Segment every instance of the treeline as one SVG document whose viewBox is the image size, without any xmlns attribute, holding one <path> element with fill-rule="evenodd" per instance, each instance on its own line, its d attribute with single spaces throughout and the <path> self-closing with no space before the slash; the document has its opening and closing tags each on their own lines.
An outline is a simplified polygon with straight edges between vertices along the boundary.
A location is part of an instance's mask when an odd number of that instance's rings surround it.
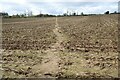
<svg viewBox="0 0 120 80">
<path fill-rule="evenodd" d="M 103 14 L 120 14 L 119 12 L 115 11 L 112 13 L 111 13 L 108 11 L 107 11 Z"/>
<path fill-rule="evenodd" d="M 35 17 L 55 17 L 56 15 L 44 14 L 40 14 L 38 15 L 33 16 Z"/>
<path fill-rule="evenodd" d="M 47 14 L 43 14 L 41 13 L 37 15 L 33 15 L 32 12 L 22 14 L 18 14 L 10 16 L 9 15 L 7 12 L 0 12 L 0 16 L 1 16 L 5 18 L 24 18 L 37 17 L 55 17 L 56 15 Z M 75 12 L 72 13 L 67 11 L 68 12 L 61 14 L 63 15 L 57 15 L 58 17 L 69 16 L 83 16 L 96 15 L 101 15 L 99 14 L 84 14 L 82 11 L 81 14 L 79 14 Z M 110 11 L 105 11 L 107 12 L 104 12 L 104 14 L 120 14 L 120 13 L 116 11 L 112 13 L 108 12 Z"/>
<path fill-rule="evenodd" d="M 5 18 L 24 18 L 37 17 L 55 17 L 57 15 L 45 14 L 41 14 L 41 13 L 37 15 L 33 15 L 32 12 L 22 14 L 18 14 L 10 16 L 7 12 L 0 12 L 0 16 L 4 17 Z"/>
<path fill-rule="evenodd" d="M 1 11 L 0 16 L 7 17 L 9 16 L 7 12 L 2 12 Z"/>
<path fill-rule="evenodd" d="M 84 14 L 83 12 L 80 14 L 79 14 L 75 12 L 71 13 L 69 12 L 68 14 L 68 10 L 67 12 L 60 16 L 83 16 L 96 15 L 102 15 L 100 14 Z M 120 14 L 119 12 L 115 11 L 112 13 L 108 12 L 110 11 L 105 11 L 107 12 L 104 12 L 104 14 Z"/>
</svg>

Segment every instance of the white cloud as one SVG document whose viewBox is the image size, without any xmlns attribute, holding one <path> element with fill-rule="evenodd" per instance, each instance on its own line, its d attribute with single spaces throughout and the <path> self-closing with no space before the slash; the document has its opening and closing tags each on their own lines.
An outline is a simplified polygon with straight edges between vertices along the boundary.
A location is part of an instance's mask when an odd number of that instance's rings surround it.
<svg viewBox="0 0 120 80">
<path fill-rule="evenodd" d="M 25 0 L 0 0 L 1 3 L 13 3 L 20 4 L 24 4 L 28 2 Z"/>
<path fill-rule="evenodd" d="M 120 0 L 28 0 L 31 2 L 118 2 Z"/>
<path fill-rule="evenodd" d="M 66 1 L 68 0 L 64 1 L 66 0 L 40 0 L 42 1 L 38 0 L 13 0 L 7 1 L 9 0 L 0 0 L 0 11 L 5 11 L 9 13 L 10 15 L 19 13 L 23 13 L 27 10 L 31 11 L 35 14 L 39 14 L 41 10 L 43 12 L 41 13 L 57 14 L 62 14 L 66 12 L 68 10 L 72 12 L 75 11 L 79 11 L 80 14 L 81 12 L 88 13 L 104 13 L 104 11 L 109 10 L 110 12 L 114 12 L 112 11 L 117 10 L 118 5 L 111 3 L 112 1 L 113 3 L 113 0 L 107 0 L 103 3 L 99 3 L 100 0 L 96 0 L 95 2 L 98 1 L 98 3 L 88 3 L 91 2 L 90 0 L 72 0 Z M 88 2 L 86 3 L 82 3 L 82 1 L 84 2 Z M 118 0 L 114 0 L 114 3 L 116 1 Z M 93 0 L 91 1 L 93 2 L 95 1 Z M 70 3 L 66 3 L 68 2 L 72 2 Z M 77 2 L 76 3 L 72 3 L 73 2 Z M 44 3 L 39 3 L 42 2 Z M 109 2 L 106 2 L 107 1 Z M 61 3 L 62 2 L 64 3 Z"/>
</svg>

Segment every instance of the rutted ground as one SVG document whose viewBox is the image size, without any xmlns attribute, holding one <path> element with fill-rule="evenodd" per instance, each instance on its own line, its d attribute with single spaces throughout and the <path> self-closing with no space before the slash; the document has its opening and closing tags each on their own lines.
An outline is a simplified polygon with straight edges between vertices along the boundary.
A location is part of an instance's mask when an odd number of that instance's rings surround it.
<svg viewBox="0 0 120 80">
<path fill-rule="evenodd" d="M 83 77 L 117 77 L 118 75 L 118 60 L 117 43 L 118 39 L 117 32 L 117 22 L 115 22 L 114 19 L 117 21 L 117 15 L 110 15 L 106 16 L 84 16 L 81 21 L 81 18 L 79 17 L 68 17 L 60 18 L 59 21 L 59 26 L 63 27 L 61 29 L 62 33 L 68 36 L 69 37 L 68 42 L 64 43 L 64 48 L 68 50 L 68 52 L 63 52 L 63 54 L 61 54 L 63 59 L 62 59 L 64 63 L 64 69 L 62 70 L 64 75 L 62 76 L 70 78 Z M 114 18 L 110 18 L 108 17 L 116 17 Z M 113 35 L 114 33 L 114 37 Z M 106 21 L 108 22 L 105 22 Z M 108 25 L 105 25 L 106 24 Z"/>
<path fill-rule="evenodd" d="M 8 67 L 12 64 L 4 65 L 3 63 L 3 67 L 5 71 L 4 74 L 5 77 L 57 77 L 57 75 L 61 70 L 61 65 L 58 64 L 61 62 L 60 54 L 62 50 L 62 52 L 64 51 L 64 47 L 61 45 L 63 41 L 65 41 L 66 40 L 64 36 L 60 30 L 60 28 L 57 22 L 57 17 L 55 23 L 55 28 L 53 30 L 54 35 L 55 33 L 56 39 L 56 43 L 52 44 L 51 45 L 47 50 L 40 50 L 42 51 L 36 50 L 32 50 L 34 51 L 29 50 L 25 51 L 17 50 L 8 50 L 8 53 L 6 50 L 4 51 L 3 52 L 4 55 L 3 58 L 5 64 L 9 62 L 7 61 L 11 62 L 11 61 L 8 60 L 10 58 L 12 60 L 14 61 L 14 59 L 16 57 L 19 59 L 15 59 L 15 60 L 19 60 L 12 63 L 14 63 L 15 64 L 10 67 Z M 28 61 L 28 63 L 24 62 L 21 61 L 27 61 L 23 59 L 25 58 L 30 58 L 31 62 Z M 23 66 L 19 65 L 22 64 L 23 64 Z M 18 74 L 19 74 L 19 76 L 15 75 Z M 12 55 L 14 58 L 12 59 Z M 11 72 L 13 73 L 15 74 L 11 74 Z M 6 61 L 6 56 L 7 58 L 7 59 Z M 8 71 L 10 72 L 7 72 Z"/>
<path fill-rule="evenodd" d="M 47 36 L 55 34 L 54 35 L 52 40 L 56 40 L 51 45 L 49 41 L 49 45 L 50 44 L 46 49 L 36 50 L 31 49 L 25 50 L 3 50 L 3 68 L 2 70 L 4 71 L 3 76 L 6 77 L 40 77 L 44 78 L 49 77 L 70 78 L 92 77 L 117 77 L 118 75 L 118 52 L 114 51 L 100 51 L 99 49 L 95 50 L 91 49 L 86 51 L 87 47 L 79 48 L 79 46 L 69 46 L 70 42 L 70 40 L 75 43 L 74 44 L 78 45 L 79 42 L 78 39 L 80 40 L 78 36 L 77 40 L 74 36 L 75 36 L 80 33 L 79 32 L 77 33 L 71 34 L 70 31 L 75 29 L 76 31 L 77 32 L 79 28 L 83 28 L 82 30 L 86 30 L 86 32 L 89 25 L 84 25 L 86 20 L 88 19 L 88 23 L 90 19 L 85 17 L 83 18 L 79 18 L 73 17 L 76 23 L 76 24 L 72 21 L 68 21 L 72 19 L 71 18 L 64 20 L 64 18 L 62 23 L 62 18 L 58 18 L 54 19 L 55 24 L 51 30 L 50 35 L 48 32 Z M 81 26 L 85 26 L 83 27 L 76 27 L 75 25 L 80 22 L 76 22 L 80 20 Z M 63 21 L 67 21 L 68 23 L 61 25 L 57 22 L 61 20 L 61 24 L 65 22 Z M 64 31 L 64 30 L 68 31 L 65 29 L 68 29 L 69 34 L 65 34 L 68 33 Z M 93 18 L 93 21 L 98 18 L 97 16 L 97 18 Z M 86 35 L 82 36 L 80 34 L 80 38 L 85 36 Z M 39 31 L 39 27 L 35 28 Z M 70 37 L 74 37 L 71 39 Z M 95 41 L 91 39 L 93 42 Z M 46 29 L 42 30 L 45 31 Z M 101 26 L 100 23 L 99 26 Z M 91 27 L 93 26 L 91 25 L 90 25 Z M 41 26 L 40 29 L 42 29 Z M 71 35 L 72 35 L 73 36 L 68 36 Z M 43 39 L 45 37 L 44 35 Z M 99 23 L 99 18 L 98 21 Z M 67 26 L 68 28 L 65 27 Z M 78 41 L 78 42 L 74 42 L 77 41 Z"/>
</svg>

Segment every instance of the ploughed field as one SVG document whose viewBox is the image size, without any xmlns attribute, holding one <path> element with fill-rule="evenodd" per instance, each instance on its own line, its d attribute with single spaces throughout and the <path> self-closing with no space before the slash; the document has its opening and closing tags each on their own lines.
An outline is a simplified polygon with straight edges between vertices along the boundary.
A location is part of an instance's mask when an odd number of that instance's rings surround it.
<svg viewBox="0 0 120 80">
<path fill-rule="evenodd" d="M 2 67 L 0 70 L 3 71 L 3 77 L 18 78 L 32 77 L 49 78 L 76 78 L 103 77 L 118 77 L 118 51 L 117 53 L 118 47 L 117 49 L 118 41 L 118 15 L 97 15 L 95 16 L 85 16 L 67 17 L 63 17 L 41 18 L 19 18 L 3 19 L 2 30 L 2 50 L 1 48 L 2 54 Z"/>
<path fill-rule="evenodd" d="M 3 49 L 12 50 L 22 49 L 20 50 L 36 49 L 34 50 L 43 49 L 49 47 L 49 46 L 51 43 L 55 43 L 56 39 L 55 41 L 55 36 L 52 31 L 54 27 L 55 22 L 54 18 L 46 19 L 42 18 L 44 19 L 35 18 L 31 19 L 27 18 L 28 19 L 3 19 L 3 25 L 2 30 L 3 28 L 2 35 L 2 44 L 3 42 L 2 47 Z"/>
</svg>

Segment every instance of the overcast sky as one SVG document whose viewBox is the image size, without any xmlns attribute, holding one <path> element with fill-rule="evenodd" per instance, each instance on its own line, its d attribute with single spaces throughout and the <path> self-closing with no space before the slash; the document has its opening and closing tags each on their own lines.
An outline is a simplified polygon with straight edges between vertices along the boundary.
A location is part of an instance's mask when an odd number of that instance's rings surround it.
<svg viewBox="0 0 120 80">
<path fill-rule="evenodd" d="M 115 12 L 113 11 L 118 11 L 118 0 L 104 0 L 104 3 L 103 0 L 102 1 L 102 2 L 99 0 L 68 0 L 70 1 L 66 0 L 0 0 L 0 12 L 8 12 L 9 14 L 9 15 L 24 13 L 27 11 L 32 11 L 34 15 L 41 13 L 39 12 L 43 13 L 48 14 L 46 13 L 51 14 L 62 14 L 66 12 L 67 10 L 72 12 L 74 11 L 79 13 L 80 14 L 82 12 L 88 14 L 95 14 L 93 13 L 101 14 L 105 12 L 106 11 Z"/>
</svg>

